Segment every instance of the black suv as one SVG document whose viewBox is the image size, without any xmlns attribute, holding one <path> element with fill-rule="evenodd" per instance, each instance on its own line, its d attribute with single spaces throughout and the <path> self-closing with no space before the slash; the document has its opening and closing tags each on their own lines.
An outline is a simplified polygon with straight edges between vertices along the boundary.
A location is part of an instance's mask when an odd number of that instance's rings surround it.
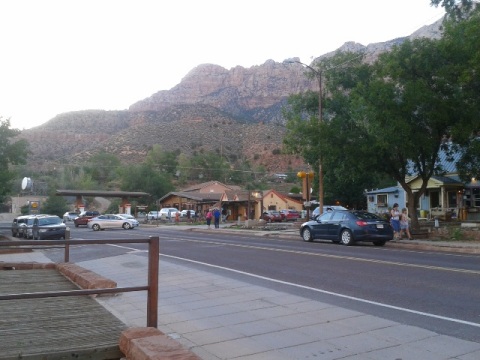
<svg viewBox="0 0 480 360">
<path fill-rule="evenodd" d="M 80 216 L 73 220 L 74 222 L 75 227 L 79 227 L 80 225 L 84 225 L 86 226 L 88 222 L 88 220 L 92 218 L 100 215 L 101 214 L 97 211 L 85 211 L 81 213 L 80 212 Z"/>
</svg>

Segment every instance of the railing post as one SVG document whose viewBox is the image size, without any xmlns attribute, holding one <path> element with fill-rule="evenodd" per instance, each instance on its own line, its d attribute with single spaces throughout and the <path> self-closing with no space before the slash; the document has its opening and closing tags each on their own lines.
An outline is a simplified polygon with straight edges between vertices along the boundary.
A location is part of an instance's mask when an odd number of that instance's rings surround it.
<svg viewBox="0 0 480 360">
<path fill-rule="evenodd" d="M 65 234 L 65 249 L 64 258 L 64 262 L 67 263 L 69 262 L 69 242 L 71 233 L 70 232 L 70 228 L 68 227 L 66 227 Z"/>
<path fill-rule="evenodd" d="M 150 237 L 149 245 L 148 270 L 148 284 L 147 307 L 147 326 L 157 328 L 158 324 L 158 295 L 159 273 L 159 237 Z"/>
</svg>

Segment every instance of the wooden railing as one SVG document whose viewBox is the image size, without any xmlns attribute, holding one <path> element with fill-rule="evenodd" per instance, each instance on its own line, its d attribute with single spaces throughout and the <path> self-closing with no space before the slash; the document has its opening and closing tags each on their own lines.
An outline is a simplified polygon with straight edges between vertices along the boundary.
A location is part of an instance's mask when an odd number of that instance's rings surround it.
<svg viewBox="0 0 480 360">
<path fill-rule="evenodd" d="M 108 240 L 104 239 L 84 240 L 70 240 L 67 233 L 67 239 L 63 240 L 29 240 L 7 241 L 0 241 L 0 249 L 9 248 L 36 249 L 34 248 L 49 246 L 65 246 L 65 262 L 69 261 L 70 246 L 77 245 L 112 244 L 117 244 L 148 243 L 148 277 L 146 286 L 93 289 L 86 289 L 66 291 L 55 291 L 28 293 L 0 295 L 0 300 L 26 299 L 86 295 L 117 293 L 137 291 L 147 291 L 147 326 L 156 328 L 158 324 L 158 292 L 159 270 L 159 237 L 152 237 L 141 239 L 124 239 Z"/>
</svg>

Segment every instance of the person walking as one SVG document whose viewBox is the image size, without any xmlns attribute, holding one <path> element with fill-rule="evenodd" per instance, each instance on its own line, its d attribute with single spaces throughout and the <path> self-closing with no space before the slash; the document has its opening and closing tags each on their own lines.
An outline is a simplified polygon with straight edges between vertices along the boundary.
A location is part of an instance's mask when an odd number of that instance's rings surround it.
<svg viewBox="0 0 480 360">
<path fill-rule="evenodd" d="M 390 222 L 392 227 L 394 231 L 394 240 L 399 240 L 400 238 L 400 216 L 401 214 L 398 208 L 400 206 L 396 202 L 390 212 L 390 217 L 391 215 Z"/>
<path fill-rule="evenodd" d="M 211 221 L 213 214 L 212 215 L 212 211 L 213 210 L 209 209 L 206 215 L 206 221 L 208 228 L 209 229 L 210 229 Z"/>
<path fill-rule="evenodd" d="M 189 223 L 191 222 L 191 211 L 189 210 L 187 210 L 186 215 L 188 224 Z"/>
<path fill-rule="evenodd" d="M 219 228 L 220 219 L 221 213 L 219 209 L 215 207 L 213 215 L 214 216 L 214 220 L 215 228 Z"/>
<path fill-rule="evenodd" d="M 404 208 L 403 207 L 402 212 L 400 215 L 400 238 L 402 238 L 404 233 L 408 238 L 408 240 L 413 240 L 413 238 L 411 235 L 409 228 L 409 221 L 406 208 Z"/>
</svg>

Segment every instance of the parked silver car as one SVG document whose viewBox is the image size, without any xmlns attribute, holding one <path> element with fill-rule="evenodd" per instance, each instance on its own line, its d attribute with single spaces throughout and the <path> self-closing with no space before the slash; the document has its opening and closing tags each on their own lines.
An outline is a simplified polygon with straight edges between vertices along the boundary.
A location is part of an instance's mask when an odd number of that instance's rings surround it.
<svg viewBox="0 0 480 360">
<path fill-rule="evenodd" d="M 109 228 L 116 228 L 120 229 L 122 228 L 126 230 L 135 228 L 135 227 L 139 226 L 139 222 L 134 219 L 127 219 L 119 215 L 113 214 L 105 214 L 89 219 L 87 223 L 87 227 L 95 231 L 102 230 Z"/>
</svg>

